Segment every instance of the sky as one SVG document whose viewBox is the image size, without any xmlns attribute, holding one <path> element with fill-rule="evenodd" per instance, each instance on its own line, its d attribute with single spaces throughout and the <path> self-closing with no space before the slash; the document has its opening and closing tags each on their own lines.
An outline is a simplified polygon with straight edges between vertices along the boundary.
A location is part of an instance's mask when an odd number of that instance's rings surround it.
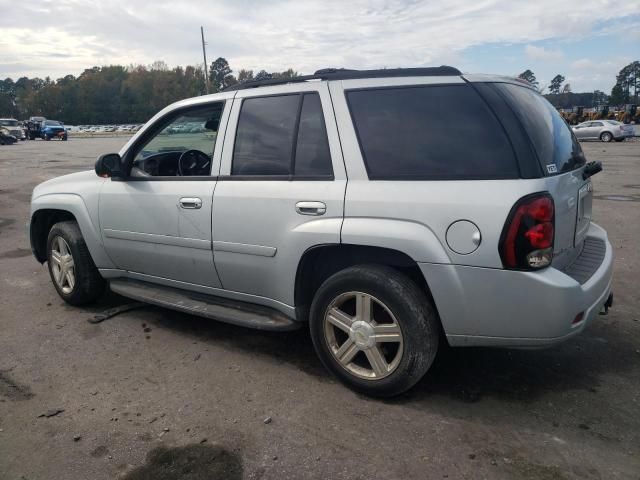
<svg viewBox="0 0 640 480">
<path fill-rule="evenodd" d="M 209 63 L 219 56 L 225 57 L 234 71 L 241 69 L 280 71 L 290 68 L 304 74 L 326 67 L 364 68 L 384 68 L 452 65 L 467 73 L 484 73 L 516 75 L 530 68 L 544 87 L 558 73 L 564 75 L 574 92 L 600 90 L 609 93 L 619 70 L 632 61 L 640 59 L 640 0 L 448 0 L 444 1 L 334 0 L 236 0 L 202 1 L 180 0 L 144 2 L 137 0 L 43 0 L 22 2 L 0 0 L 0 78 L 30 76 L 58 78 L 68 74 L 79 75 L 85 68 L 113 64 L 148 64 L 161 59 L 170 66 L 202 64 L 200 26 L 204 26 Z"/>
</svg>

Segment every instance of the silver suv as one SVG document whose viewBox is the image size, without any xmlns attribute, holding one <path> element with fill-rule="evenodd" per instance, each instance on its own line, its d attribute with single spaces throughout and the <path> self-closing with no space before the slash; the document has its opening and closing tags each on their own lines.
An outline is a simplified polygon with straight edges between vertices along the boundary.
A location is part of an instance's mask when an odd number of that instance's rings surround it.
<svg viewBox="0 0 640 480">
<path fill-rule="evenodd" d="M 601 169 L 597 162 L 587 163 L 575 136 L 553 107 L 534 90 L 510 78 L 463 75 L 453 67 L 366 71 L 328 69 L 293 79 L 245 83 L 220 93 L 177 102 L 161 111 L 116 154 L 105 154 L 96 161 L 95 171 L 72 174 L 43 183 L 33 191 L 30 228 L 32 248 L 38 262 L 47 262 L 54 286 L 64 300 L 77 306 L 97 299 L 108 284 L 112 290 L 130 298 L 235 324 L 266 330 L 289 330 L 308 323 L 315 348 L 324 365 L 351 388 L 373 395 L 390 396 L 407 390 L 427 372 L 442 341 L 454 346 L 543 347 L 565 340 L 580 332 L 603 307 L 610 307 L 613 253 L 605 231 L 592 222 L 592 175 Z"/>
</svg>

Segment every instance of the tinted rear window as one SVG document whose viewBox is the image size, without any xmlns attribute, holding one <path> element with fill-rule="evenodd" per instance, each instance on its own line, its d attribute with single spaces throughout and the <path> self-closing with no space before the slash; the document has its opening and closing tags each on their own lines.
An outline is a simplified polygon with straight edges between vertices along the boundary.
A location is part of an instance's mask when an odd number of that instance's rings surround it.
<svg viewBox="0 0 640 480">
<path fill-rule="evenodd" d="M 233 158 L 232 175 L 287 175 L 291 173 L 291 164 L 294 133 L 300 98 L 299 95 L 277 96 L 250 98 L 243 100 L 236 136 Z"/>
<path fill-rule="evenodd" d="M 492 179 L 517 178 L 519 174 L 514 152 L 501 125 L 483 100 L 473 88 L 466 84 L 355 90 L 346 92 L 349 106 L 368 173 L 370 179 L 414 179 L 418 180 L 443 179 Z"/>
<path fill-rule="evenodd" d="M 543 170 L 547 174 L 561 173 L 572 170 L 584 165 L 585 158 L 581 148 L 570 128 L 557 111 L 544 97 L 526 87 L 509 84 L 496 84 L 496 88 L 502 93 L 516 113 L 522 123 L 530 138 Z"/>
<path fill-rule="evenodd" d="M 320 99 L 319 95 L 315 93 L 311 94 L 307 93 L 303 98 L 295 155 L 295 176 L 328 176 L 333 174 L 332 164 Z"/>
</svg>

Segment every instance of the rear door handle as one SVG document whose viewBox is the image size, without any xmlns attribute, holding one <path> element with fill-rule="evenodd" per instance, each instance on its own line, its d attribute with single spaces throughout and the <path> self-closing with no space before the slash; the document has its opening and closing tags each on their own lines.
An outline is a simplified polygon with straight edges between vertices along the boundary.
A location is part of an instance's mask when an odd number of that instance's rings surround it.
<svg viewBox="0 0 640 480">
<path fill-rule="evenodd" d="M 319 216 L 326 213 L 326 204 L 322 202 L 316 201 L 301 201 L 297 202 L 295 208 L 297 213 L 303 215 Z"/>
<path fill-rule="evenodd" d="M 179 203 L 180 207 L 184 209 L 200 209 L 202 206 L 202 201 L 200 198 L 194 197 L 182 197 L 184 198 L 180 198 Z"/>
</svg>

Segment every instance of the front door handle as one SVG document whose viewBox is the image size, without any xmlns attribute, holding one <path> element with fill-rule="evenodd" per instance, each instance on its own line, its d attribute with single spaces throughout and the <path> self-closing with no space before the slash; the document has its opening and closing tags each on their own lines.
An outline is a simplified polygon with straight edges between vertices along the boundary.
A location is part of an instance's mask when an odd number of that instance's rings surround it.
<svg viewBox="0 0 640 480">
<path fill-rule="evenodd" d="M 318 216 L 322 215 L 326 213 L 326 204 L 322 202 L 316 201 L 301 201 L 296 203 L 296 211 L 298 214 L 305 215 Z"/>
<path fill-rule="evenodd" d="M 184 209 L 200 209 L 202 206 L 202 201 L 200 198 L 194 197 L 182 197 L 184 198 L 180 198 L 179 203 L 180 207 Z"/>
</svg>

